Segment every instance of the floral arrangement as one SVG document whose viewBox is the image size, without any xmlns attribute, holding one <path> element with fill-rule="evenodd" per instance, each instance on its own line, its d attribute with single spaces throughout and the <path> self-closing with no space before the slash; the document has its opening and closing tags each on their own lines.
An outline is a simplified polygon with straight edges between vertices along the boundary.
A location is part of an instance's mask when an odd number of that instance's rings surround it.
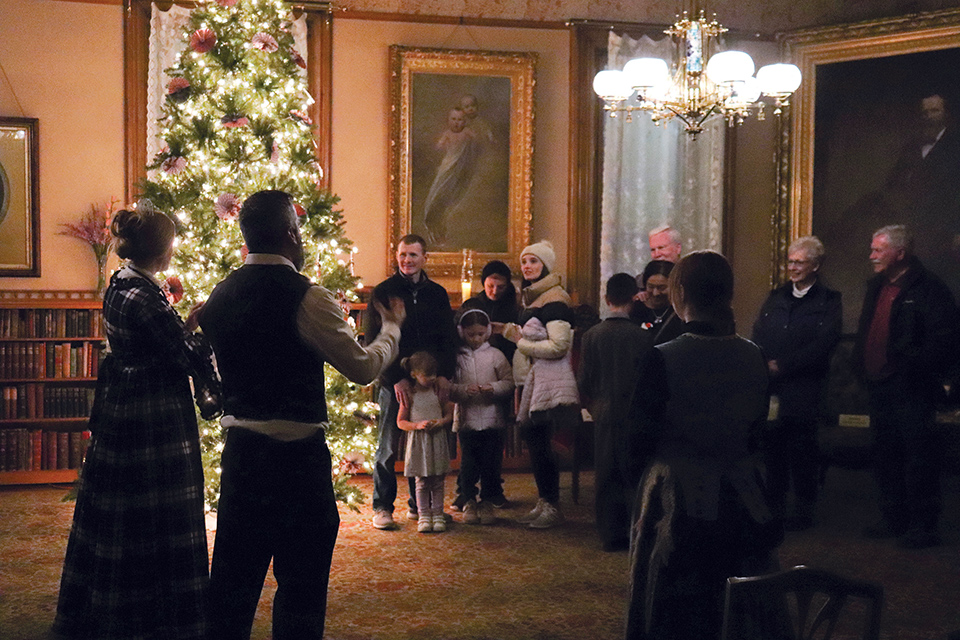
<svg viewBox="0 0 960 640">
<path fill-rule="evenodd" d="M 102 293 L 105 287 L 106 280 L 105 267 L 107 258 L 114 242 L 110 229 L 112 219 L 119 203 L 118 198 L 111 198 L 110 203 L 96 204 L 91 204 L 90 211 L 83 215 L 78 223 L 62 223 L 63 230 L 59 234 L 73 237 L 88 243 L 94 253 L 99 270 L 97 292 Z"/>
</svg>

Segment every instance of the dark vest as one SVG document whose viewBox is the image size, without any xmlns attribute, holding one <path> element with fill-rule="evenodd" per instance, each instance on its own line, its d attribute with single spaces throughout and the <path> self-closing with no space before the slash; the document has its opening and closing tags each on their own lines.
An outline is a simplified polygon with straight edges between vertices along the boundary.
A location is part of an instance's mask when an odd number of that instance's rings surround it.
<svg viewBox="0 0 960 640">
<path fill-rule="evenodd" d="M 300 339 L 296 324 L 297 312 L 304 296 L 311 285 L 306 278 L 284 265 L 246 265 L 232 273 L 213 290 L 201 313 L 200 324 L 213 347 L 222 381 L 225 414 L 252 420 L 282 419 L 310 423 L 326 421 L 327 415 L 324 392 L 323 359 Z"/>
</svg>

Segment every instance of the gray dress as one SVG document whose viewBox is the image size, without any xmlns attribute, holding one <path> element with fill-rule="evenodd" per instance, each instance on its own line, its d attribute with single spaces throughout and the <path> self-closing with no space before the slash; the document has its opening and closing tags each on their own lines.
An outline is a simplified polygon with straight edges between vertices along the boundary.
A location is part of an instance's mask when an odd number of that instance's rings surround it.
<svg viewBox="0 0 960 640">
<path fill-rule="evenodd" d="M 423 430 L 408 432 L 404 462 L 404 475 L 410 477 L 424 477 L 442 475 L 450 469 L 450 460 L 448 438 L 448 429 L 444 427 L 427 431 Z M 435 390 L 420 390 L 413 393 L 411 403 L 409 421 L 414 422 L 425 420 L 441 419 L 444 414 Z"/>
</svg>

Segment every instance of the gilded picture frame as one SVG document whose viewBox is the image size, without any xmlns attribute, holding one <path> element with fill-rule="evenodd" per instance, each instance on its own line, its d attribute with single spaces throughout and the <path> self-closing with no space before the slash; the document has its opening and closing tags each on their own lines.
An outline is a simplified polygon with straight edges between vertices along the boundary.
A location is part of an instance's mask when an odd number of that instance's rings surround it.
<svg viewBox="0 0 960 640">
<path fill-rule="evenodd" d="M 868 257 L 872 232 L 884 225 L 902 223 L 912 228 L 917 240 L 917 255 L 958 293 L 960 286 L 960 256 L 950 242 L 960 239 L 960 216 L 948 215 L 942 205 L 928 206 L 927 201 L 956 201 L 953 185 L 960 185 L 960 162 L 953 177 L 936 179 L 941 186 L 915 186 L 899 175 L 911 145 L 917 148 L 922 126 L 921 107 L 927 96 L 943 94 L 952 105 L 952 123 L 944 131 L 960 124 L 960 65 L 960 10 L 947 10 L 785 34 L 783 42 L 791 60 L 799 66 L 805 80 L 792 99 L 790 125 L 782 131 L 779 147 L 779 189 L 774 274 L 782 273 L 790 240 L 812 233 L 823 239 L 827 252 L 822 271 L 826 283 L 843 294 L 845 334 L 853 333 L 862 304 L 864 283 L 873 274 Z M 916 151 L 918 162 L 934 157 L 931 151 Z"/>
<path fill-rule="evenodd" d="M 427 269 L 432 276 L 460 276 L 463 249 L 471 249 L 477 272 L 488 260 L 500 259 L 516 267 L 520 252 L 530 239 L 534 121 L 534 96 L 536 53 L 502 52 L 424 48 L 395 45 L 390 47 L 391 88 L 390 237 L 387 260 L 389 273 L 394 269 L 397 240 L 410 232 L 425 237 L 430 258 Z"/>
<path fill-rule="evenodd" d="M 39 161 L 38 140 L 39 128 L 38 119 L 0 117 L 0 277 L 40 277 L 39 198 Z"/>
</svg>

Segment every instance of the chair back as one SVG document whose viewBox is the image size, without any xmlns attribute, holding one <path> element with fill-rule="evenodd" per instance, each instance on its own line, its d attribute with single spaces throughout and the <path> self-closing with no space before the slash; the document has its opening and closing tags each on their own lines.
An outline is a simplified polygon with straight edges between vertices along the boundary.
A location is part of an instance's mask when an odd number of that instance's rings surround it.
<svg viewBox="0 0 960 640">
<path fill-rule="evenodd" d="M 844 637 L 849 637 L 851 620 L 862 619 L 862 640 L 880 640 L 880 620 L 883 601 L 883 586 L 874 583 L 850 579 L 826 571 L 800 565 L 777 573 L 751 577 L 731 577 L 727 579 L 724 609 L 722 640 L 741 640 L 752 638 L 767 640 L 826 640 L 832 637 L 842 616 Z"/>
</svg>

